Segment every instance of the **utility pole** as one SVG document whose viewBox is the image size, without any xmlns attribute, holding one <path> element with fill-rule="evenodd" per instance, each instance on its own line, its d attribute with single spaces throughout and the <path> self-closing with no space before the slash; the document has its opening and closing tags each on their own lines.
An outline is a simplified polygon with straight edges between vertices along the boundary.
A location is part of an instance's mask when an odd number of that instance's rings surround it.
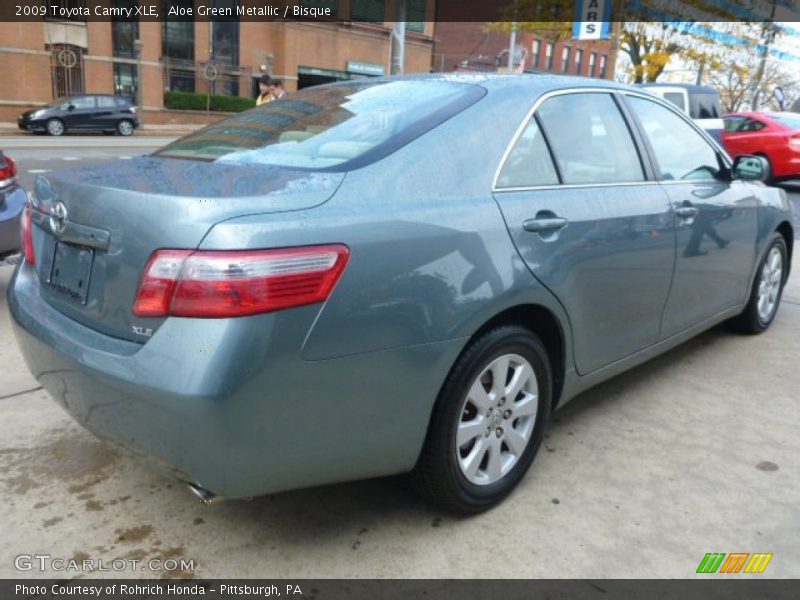
<svg viewBox="0 0 800 600">
<path fill-rule="evenodd" d="M 395 21 L 391 33 L 391 56 L 390 75 L 402 75 L 404 71 L 405 38 L 406 14 L 406 0 L 395 0 L 396 6 Z"/>
<path fill-rule="evenodd" d="M 771 45 L 776 35 L 777 31 L 774 21 L 776 10 L 777 0 L 772 0 L 770 16 L 768 20 L 763 24 L 762 33 L 762 49 L 758 68 L 753 80 L 753 93 L 751 101 L 751 110 L 756 112 L 759 108 L 761 85 L 766 69 L 766 64 L 769 54 Z"/>
<path fill-rule="evenodd" d="M 516 35 L 517 23 L 512 21 L 512 27 L 510 36 L 508 62 L 508 72 L 511 73 L 514 71 L 514 57 L 516 46 Z"/>
</svg>

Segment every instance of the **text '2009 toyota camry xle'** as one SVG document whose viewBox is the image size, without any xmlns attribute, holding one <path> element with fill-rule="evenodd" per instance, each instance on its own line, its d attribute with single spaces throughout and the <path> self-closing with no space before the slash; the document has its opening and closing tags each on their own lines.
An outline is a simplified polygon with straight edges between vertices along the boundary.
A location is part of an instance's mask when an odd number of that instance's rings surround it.
<svg viewBox="0 0 800 600">
<path fill-rule="evenodd" d="M 36 180 L 23 223 L 24 255 L 8 292 L 16 335 L 31 372 L 74 418 L 101 438 L 167 469 L 203 497 L 246 497 L 312 485 L 408 472 L 423 495 L 452 510 L 466 514 L 492 507 L 512 490 L 533 461 L 552 410 L 585 389 L 657 354 L 726 319 L 745 332 L 763 332 L 774 319 L 789 270 L 794 235 L 785 193 L 761 183 L 770 173 L 762 157 L 730 157 L 687 118 L 664 101 L 630 87 L 600 81 L 544 76 L 473 76 L 441 75 L 352 81 L 312 88 L 211 125 L 144 158 L 47 174 Z"/>
</svg>

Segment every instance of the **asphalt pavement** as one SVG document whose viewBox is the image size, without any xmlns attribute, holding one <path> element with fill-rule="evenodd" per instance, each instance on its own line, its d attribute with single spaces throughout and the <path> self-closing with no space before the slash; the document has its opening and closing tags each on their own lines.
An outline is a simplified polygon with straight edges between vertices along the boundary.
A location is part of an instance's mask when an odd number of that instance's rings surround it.
<svg viewBox="0 0 800 600">
<path fill-rule="evenodd" d="M 422 504 L 399 477 L 351 483 L 202 507 L 183 486 L 117 453 L 75 424 L 46 394 L 27 372 L 13 337 L 4 297 L 13 265 L 0 265 L 0 496 L 4 542 L 0 547 L 0 577 L 378 577 L 468 577 L 691 578 L 707 552 L 761 552 L 774 554 L 764 574 L 727 576 L 800 578 L 800 413 L 797 394 L 800 387 L 800 262 L 798 258 L 773 327 L 761 336 L 738 336 L 720 325 L 670 352 L 579 396 L 555 415 L 533 468 L 506 502 L 486 514 L 467 519 L 455 518 Z M 39 171 L 112 160 L 149 150 L 112 137 L 107 147 L 82 138 L 34 148 L 16 147 L 0 141 L 19 162 L 24 184 Z M 19 558 L 37 554 L 79 561 L 145 560 L 121 571 L 19 570 Z M 193 561 L 169 572 L 153 569 L 150 559 Z"/>
</svg>

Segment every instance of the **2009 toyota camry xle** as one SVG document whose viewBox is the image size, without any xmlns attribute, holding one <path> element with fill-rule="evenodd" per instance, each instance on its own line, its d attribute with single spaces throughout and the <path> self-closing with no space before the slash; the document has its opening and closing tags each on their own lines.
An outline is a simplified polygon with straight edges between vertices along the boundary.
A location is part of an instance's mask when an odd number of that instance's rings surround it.
<svg viewBox="0 0 800 600">
<path fill-rule="evenodd" d="M 766 330 L 775 317 L 789 270 L 794 236 L 785 192 L 762 184 L 770 168 L 760 156 L 731 158 L 673 106 L 634 88 L 595 80 L 541 76 L 473 76 L 443 75 L 353 81 L 312 88 L 219 122 L 139 159 L 59 172 L 37 178 L 23 222 L 24 254 L 8 292 L 18 342 L 33 375 L 74 418 L 97 435 L 168 470 L 203 497 L 246 497 L 312 485 L 409 472 L 417 488 L 434 502 L 460 513 L 479 512 L 499 502 L 519 482 L 534 459 L 552 410 L 588 387 L 632 367 L 727 319 L 746 333 Z"/>
</svg>

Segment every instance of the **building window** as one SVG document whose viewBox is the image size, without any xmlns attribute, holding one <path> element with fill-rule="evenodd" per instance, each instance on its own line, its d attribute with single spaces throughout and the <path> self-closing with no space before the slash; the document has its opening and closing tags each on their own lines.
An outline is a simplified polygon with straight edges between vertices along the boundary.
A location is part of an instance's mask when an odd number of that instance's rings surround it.
<svg viewBox="0 0 800 600">
<path fill-rule="evenodd" d="M 568 46 L 564 46 L 562 50 L 562 61 L 561 70 L 564 74 L 568 71 L 570 59 L 571 52 L 571 48 Z"/>
<path fill-rule="evenodd" d="M 541 48 L 541 40 L 535 40 L 532 42 L 531 63 L 531 68 L 538 68 L 540 60 Z"/>
<path fill-rule="evenodd" d="M 380 23 L 384 22 L 385 10 L 385 0 L 351 0 L 351 20 L 358 21 L 378 22 Z"/>
<path fill-rule="evenodd" d="M 546 46 L 545 55 L 546 63 L 546 67 L 545 65 L 546 70 L 551 71 L 553 67 L 553 55 L 554 47 L 553 43 L 548 43 Z"/>
<path fill-rule="evenodd" d="M 580 75 L 582 70 L 583 64 L 584 49 L 577 49 L 575 56 L 575 70 L 576 74 Z"/>
<path fill-rule="evenodd" d="M 406 30 L 419 33 L 424 33 L 425 22 L 426 0 L 407 0 L 406 5 Z"/>
<path fill-rule="evenodd" d="M 299 4 L 304 7 L 328 9 L 330 16 L 337 16 L 339 4 L 339 0 L 300 0 Z"/>
<path fill-rule="evenodd" d="M 212 26 L 211 43 L 211 56 L 212 60 L 228 65 L 239 65 L 239 20 L 236 18 L 217 18 L 211 21 Z M 213 4 L 214 8 L 230 8 L 235 11 L 236 0 L 214 0 Z"/>
<path fill-rule="evenodd" d="M 590 54 L 589 61 L 589 76 L 591 77 L 595 77 L 596 71 L 595 72 L 596 66 L 596 61 L 597 55 L 594 51 Z"/>
<path fill-rule="evenodd" d="M 600 75 L 599 75 L 601 79 L 605 79 L 607 74 L 607 59 L 606 55 L 601 55 L 600 58 Z"/>
<path fill-rule="evenodd" d="M 162 50 L 165 66 L 165 80 L 168 91 L 195 92 L 194 39 L 194 21 L 183 18 L 177 17 L 170 18 L 164 17 L 162 24 Z M 163 14 L 167 15 L 170 6 L 186 9 L 193 8 L 194 4 L 193 0 L 167 0 L 163 8 Z"/>
<path fill-rule="evenodd" d="M 114 93 L 117 95 L 130 97 L 134 103 L 137 96 L 138 81 L 137 74 L 137 68 L 135 64 L 121 63 L 114 63 Z"/>
<path fill-rule="evenodd" d="M 78 46 L 66 44 L 56 44 L 45 47 L 51 52 L 51 78 L 53 95 L 55 99 L 84 93 L 84 78 L 83 61 L 84 49 Z"/>
<path fill-rule="evenodd" d="M 134 42 L 138 39 L 139 33 L 139 26 L 138 17 L 134 16 L 131 20 L 119 17 L 112 18 L 111 24 L 112 30 L 112 38 L 113 56 L 123 58 L 135 58 L 135 51 Z M 135 8 L 138 4 L 137 0 L 114 0 L 113 5 L 116 8 Z"/>
</svg>

